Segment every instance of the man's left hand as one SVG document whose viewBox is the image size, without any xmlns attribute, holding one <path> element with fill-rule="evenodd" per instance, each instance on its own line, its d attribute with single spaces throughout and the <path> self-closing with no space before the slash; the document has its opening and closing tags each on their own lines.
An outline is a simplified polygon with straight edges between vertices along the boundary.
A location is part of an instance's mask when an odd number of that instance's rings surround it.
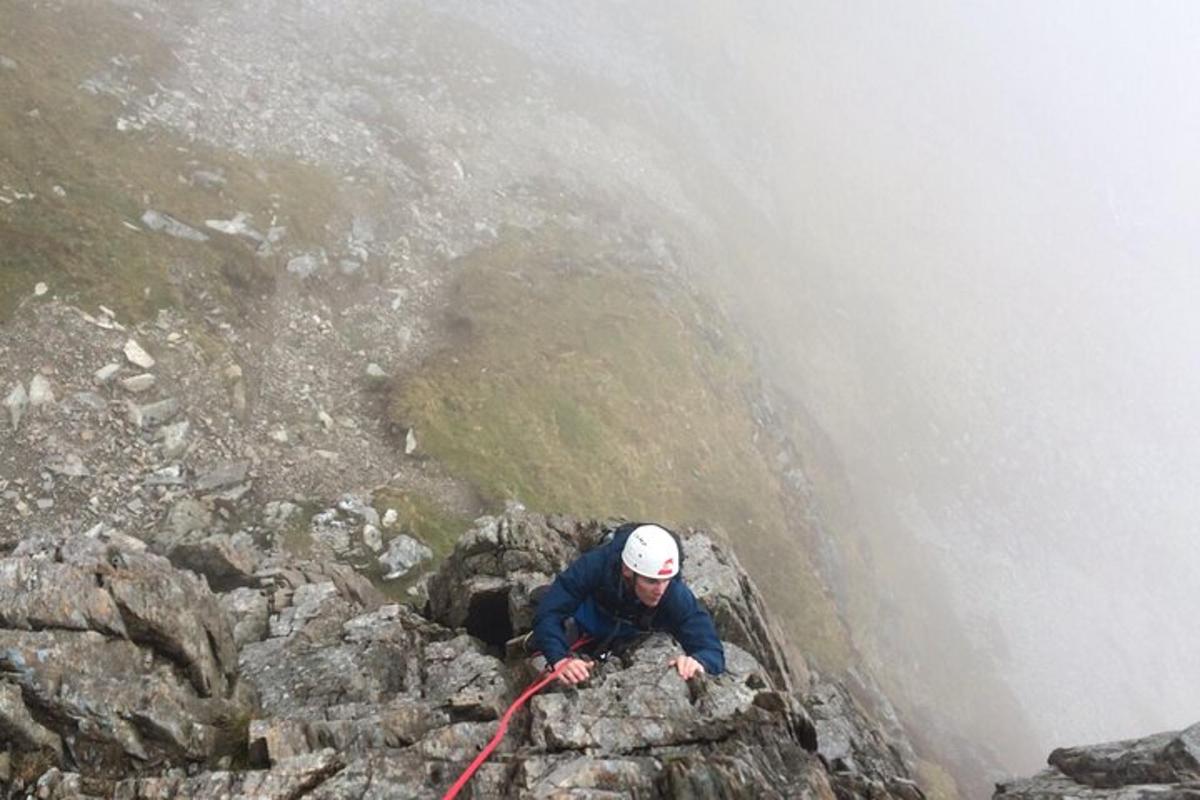
<svg viewBox="0 0 1200 800">
<path fill-rule="evenodd" d="M 690 656 L 685 655 L 674 658 L 667 664 L 676 668 L 681 678 L 688 681 L 696 675 L 705 673 L 704 667 L 695 659 Z"/>
</svg>

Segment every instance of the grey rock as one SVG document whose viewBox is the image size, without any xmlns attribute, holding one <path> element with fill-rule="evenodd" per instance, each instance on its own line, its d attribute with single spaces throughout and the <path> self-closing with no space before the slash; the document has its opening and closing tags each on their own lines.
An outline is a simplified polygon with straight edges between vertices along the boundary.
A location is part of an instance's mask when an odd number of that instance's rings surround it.
<svg viewBox="0 0 1200 800">
<path fill-rule="evenodd" d="M 219 172 L 206 170 L 196 170 L 191 173 L 191 180 L 192 184 L 208 190 L 217 190 L 222 188 L 227 184 L 227 180 L 223 174 Z"/>
<path fill-rule="evenodd" d="M 156 363 L 154 358 L 142 348 L 142 347 L 135 339 L 128 339 L 123 347 L 123 352 L 127 360 L 132 364 L 143 369 L 152 369 Z"/>
<path fill-rule="evenodd" d="M 233 486 L 245 482 L 250 465 L 250 461 L 239 461 L 222 463 L 209 471 L 196 480 L 194 487 L 198 492 L 208 492 Z"/>
<path fill-rule="evenodd" d="M 241 380 L 237 380 L 230 388 L 230 404 L 231 412 L 235 418 L 242 422 L 246 422 L 248 409 L 245 386 L 245 382 Z"/>
<path fill-rule="evenodd" d="M 13 749 L 26 752 L 47 751 L 54 756 L 55 762 L 62 759 L 62 741 L 60 736 L 36 721 L 25 704 L 18 686 L 11 683 L 0 683 L 0 730 L 5 731 Z"/>
<path fill-rule="evenodd" d="M 6 677 L 2 692 L 0 712 L 7 726 L 17 725 L 23 745 L 54 752 L 54 736 L 72 738 L 72 762 L 93 774 L 121 774 L 144 762 L 165 759 L 207 760 L 227 741 L 220 720 L 231 718 L 248 695 L 235 689 L 236 649 L 222 610 L 203 582 L 149 553 L 120 549 L 120 538 L 88 533 L 85 537 L 30 535 L 9 556 L 0 560 L 0 669 Z M 33 729 L 16 704 L 23 703 L 47 731 Z"/>
<path fill-rule="evenodd" d="M 171 420 L 179 412 L 179 403 L 173 398 L 168 398 L 148 404 L 140 405 L 130 402 L 126 402 L 127 415 L 130 422 L 134 425 L 141 428 L 155 428 Z"/>
<path fill-rule="evenodd" d="M 174 237 L 192 241 L 201 242 L 208 241 L 209 237 L 205 234 L 186 224 L 164 213 L 149 208 L 142 216 L 141 221 L 144 226 L 153 231 L 162 232 Z"/>
<path fill-rule="evenodd" d="M 325 613 L 329 605 L 345 605 L 345 601 L 340 596 L 333 581 L 320 583 L 306 583 L 296 589 L 292 597 L 292 604 L 270 620 L 270 635 L 274 637 L 284 637 L 293 635 L 301 630 L 307 622 Z"/>
<path fill-rule="evenodd" d="M 855 783 L 855 776 L 869 775 L 884 786 L 908 779 L 911 774 L 910 767 L 899 754 L 903 751 L 902 744 L 886 736 L 882 730 L 860 710 L 859 706 L 844 686 L 819 680 L 806 697 L 806 705 L 815 724 L 818 752 L 834 773 L 836 782 Z"/>
<path fill-rule="evenodd" d="M 22 383 L 17 382 L 4 401 L 4 406 L 8 409 L 12 428 L 15 432 L 18 428 L 21 420 L 29 402 L 28 396 Z"/>
<path fill-rule="evenodd" d="M 1075 798 L 1125 800 L 1150 797 L 1181 798 L 1194 796 L 1200 777 L 1200 722 L 1182 731 L 1160 733 L 1139 739 L 1124 740 L 1088 746 L 1055 749 L 1048 758 L 1050 768 L 1030 778 L 999 784 L 994 797 L 1004 800 L 1050 800 L 1054 798 Z"/>
<path fill-rule="evenodd" d="M 231 798 L 253 798 L 257 800 L 284 800 L 312 796 L 311 791 L 342 771 L 346 767 L 343 759 L 333 748 L 326 748 L 280 761 L 267 770 L 215 770 L 192 774 L 179 769 L 157 776 L 131 778 L 120 781 L 113 787 L 113 797 L 143 800 L 166 800 L 170 798 L 191 798 L 195 800 L 219 800 Z M 82 793 L 74 794 L 69 786 L 47 795 L 48 800 L 86 800 Z"/>
<path fill-rule="evenodd" d="M 363 528 L 362 533 L 363 542 L 368 548 L 374 552 L 378 552 L 382 549 L 383 545 L 382 535 L 378 527 L 367 523 Z"/>
<path fill-rule="evenodd" d="M 513 620 L 532 620 L 532 604 L 527 595 L 513 591 L 513 574 L 520 573 L 535 575 L 532 581 L 546 585 L 580 553 L 586 542 L 599 542 L 603 534 L 599 523 L 582 523 L 571 520 L 552 528 L 546 517 L 513 509 L 501 516 L 481 517 L 458 541 L 452 554 L 429 583 L 429 599 L 433 619 L 451 628 L 466 626 L 469 632 L 474 632 L 469 620 L 472 608 L 492 607 L 498 601 L 515 634 L 527 630 Z"/>
<path fill-rule="evenodd" d="M 391 580 L 404 576 L 414 567 L 421 562 L 433 558 L 433 551 L 421 542 L 405 534 L 399 534 L 389 544 L 388 549 L 379 559 L 379 563 L 389 571 L 384 575 L 384 580 Z"/>
<path fill-rule="evenodd" d="M 198 531 L 205 531 L 211 526 L 213 521 L 212 514 L 207 505 L 200 501 L 192 498 L 182 498 L 173 505 L 167 516 L 166 544 L 167 549 Z"/>
<path fill-rule="evenodd" d="M 241 537 L 218 534 L 196 541 L 185 540 L 171 548 L 168 555 L 172 563 L 181 568 L 189 570 L 205 577 L 212 588 L 217 591 L 226 591 L 234 588 L 256 586 L 258 582 L 255 573 L 263 557 L 246 536 Z"/>
<path fill-rule="evenodd" d="M 378 526 L 380 522 L 378 514 L 375 510 L 364 498 L 351 494 L 347 494 L 338 499 L 337 505 L 338 509 L 358 517 L 368 524 Z"/>
<path fill-rule="evenodd" d="M 161 468 L 150 473 L 143 478 L 143 485 L 148 486 L 181 486 L 186 483 L 186 479 L 182 467 L 177 464 Z"/>
<path fill-rule="evenodd" d="M 108 410 L 108 403 L 102 396 L 90 391 L 75 392 L 71 398 L 72 402 L 77 406 L 93 411 L 100 412 Z"/>
<path fill-rule="evenodd" d="M 133 393 L 141 393 L 146 391 L 153 387 L 156 382 L 156 378 L 153 374 L 147 373 L 142 374 L 122 379 L 121 384 L 126 391 Z"/>
<path fill-rule="evenodd" d="M 369 218 L 359 215 L 355 215 L 352 220 L 351 227 L 351 236 L 352 240 L 365 244 L 370 244 L 374 242 L 376 238 L 375 230 L 376 226 L 374 221 Z"/>
<path fill-rule="evenodd" d="M 353 609 L 371 611 L 382 605 L 383 598 L 371 582 L 348 565 L 328 562 L 305 561 L 288 567 L 271 566 L 260 569 L 258 576 L 262 587 L 272 590 L 272 608 L 278 612 L 291 604 L 294 593 L 303 585 L 332 582 L 339 596 Z"/>
<path fill-rule="evenodd" d="M 239 212 L 230 220 L 209 219 L 205 221 L 205 226 L 209 228 L 231 236 L 241 236 L 260 243 L 265 241 L 265 237 L 260 233 L 247 224 L 248 216 L 245 212 Z"/>
<path fill-rule="evenodd" d="M 54 736 L 87 735 L 98 724 L 107 759 L 73 759 L 74 774 L 52 769 L 39 779 L 37 793 L 47 798 L 262 798 L 439 797 L 495 732 L 497 721 L 533 676 L 522 658 L 505 664 L 484 641 L 425 618 L 408 606 L 384 605 L 371 583 L 347 565 L 273 557 L 240 588 L 220 596 L 218 606 L 239 655 L 224 692 L 201 692 L 185 613 L 205 617 L 205 599 L 199 596 L 171 596 L 150 578 L 155 574 L 183 587 L 205 583 L 153 557 L 126 553 L 111 533 L 99 532 L 94 551 L 112 559 L 111 574 L 61 541 L 49 549 L 29 538 L 18 547 L 22 571 L 8 577 L 12 598 L 0 591 L 0 615 L 13 610 L 0 626 L 0 664 L 19 688 L 8 697 L 25 703 L 41 681 L 68 689 L 47 721 L 37 714 L 13 715 L 0 697 L 0 725 L 20 726 L 22 747 L 54 754 Z M 494 754 L 471 780 L 470 796 L 517 798 L 647 796 L 921 799 L 919 789 L 903 778 L 832 775 L 803 744 L 804 709 L 752 653 L 728 642 L 726 674 L 685 682 L 663 665 L 679 646 L 660 633 L 606 662 L 579 688 L 551 686 L 535 697 Z M 506 607 L 528 606 L 533 587 L 603 535 L 605 524 L 536 516 L 514 507 L 501 516 L 482 520 L 466 534 L 436 579 L 438 600 L 429 606 L 444 617 L 458 612 L 449 594 L 464 593 L 468 631 L 482 614 L 498 625 Z M 235 716 L 250 723 L 237 729 L 256 769 L 229 771 L 219 757 L 222 720 Z M 35 617 L 59 624 L 50 646 L 41 638 L 36 680 L 22 674 L 35 660 L 28 637 L 49 635 L 17 627 Z M 710 560 L 701 558 L 695 579 L 723 598 L 722 577 L 707 570 L 732 564 L 717 547 Z M 82 718 L 70 703 L 85 683 L 88 698 L 104 697 L 93 718 Z M 214 632 L 207 642 L 217 664 L 226 665 L 224 639 Z M 146 584 L 140 603 L 115 588 L 116 581 Z M 91 638 L 98 649 L 61 651 L 69 636 Z M 329 509 L 350 527 L 364 523 L 354 512 Z M 126 663 L 121 690 L 102 678 Z M 69 677 L 63 666 L 72 658 L 90 662 Z M 64 605 L 50 588 L 60 584 L 74 601 Z M 754 589 L 737 574 L 738 591 L 751 596 Z M 134 771 L 140 754 L 156 769 Z M 16 602 L 16 587 L 39 589 Z M 163 608 L 156 617 L 146 607 L 152 597 Z M 168 613 L 175 613 L 175 628 L 164 630 Z"/>
<path fill-rule="evenodd" d="M 0 69 L 11 71 L 18 69 L 18 62 L 10 57 L 4 55 L 0 55 Z"/>
<path fill-rule="evenodd" d="M 342 275 L 349 276 L 360 272 L 363 266 L 360 261 L 352 259 L 340 259 L 338 263 L 339 271 Z"/>
<path fill-rule="evenodd" d="M 94 381 L 98 384 L 102 385 L 111 381 L 122 368 L 120 364 L 110 363 L 96 371 L 93 376 Z"/>
<path fill-rule="evenodd" d="M 412 455 L 417 450 L 418 444 L 415 429 L 410 428 L 406 431 L 404 451 L 405 455 Z"/>
<path fill-rule="evenodd" d="M 292 257 L 288 262 L 286 268 L 287 272 L 296 276 L 302 279 L 306 279 L 317 273 L 320 268 L 320 261 L 316 256 L 309 254 Z"/>
<path fill-rule="evenodd" d="M 341 517 L 335 509 L 328 509 L 313 515 L 310 524 L 310 533 L 313 541 L 318 543 L 339 555 L 346 555 L 351 549 L 351 533 L 354 526 L 350 521 Z"/>
<path fill-rule="evenodd" d="M 1160 734 L 1142 739 L 1122 741 L 1088 747 L 1061 748 L 1050 753 L 1049 763 L 1077 782 L 1097 788 L 1108 788 L 1138 784 L 1168 784 L 1200 781 L 1200 723 L 1179 732 Z"/>
<path fill-rule="evenodd" d="M 54 404 L 55 398 L 50 382 L 45 376 L 38 374 L 33 377 L 30 383 L 29 394 L 29 405 L 35 408 L 46 405 Z"/>
<path fill-rule="evenodd" d="M 185 419 L 179 422 L 164 426 L 155 432 L 155 439 L 160 442 L 163 455 L 167 459 L 177 458 L 183 454 L 188 445 L 188 435 L 190 431 L 190 422 Z"/>
<path fill-rule="evenodd" d="M 266 504 L 263 514 L 263 524 L 274 530 L 281 530 L 293 519 L 301 513 L 301 507 L 288 501 L 273 501 Z"/>
<path fill-rule="evenodd" d="M 607 755 L 633 753 L 647 746 L 667 746 L 690 742 L 719 740 L 732 734 L 744 716 L 770 714 L 754 705 L 757 691 L 749 686 L 749 675 L 730 672 L 716 678 L 704 678 L 704 694 L 694 700 L 691 688 L 673 671 L 663 667 L 678 648 L 667 636 L 658 635 L 635 652 L 631 664 L 621 669 L 595 671 L 586 685 L 573 693 L 550 693 L 535 697 L 531 702 L 533 741 L 537 744 L 552 742 L 556 748 L 587 749 Z M 755 671 L 758 667 L 751 657 L 749 663 Z M 614 692 L 610 680 L 621 687 Z"/>
<path fill-rule="evenodd" d="M 244 483 L 229 487 L 208 495 L 218 506 L 230 507 L 236 505 L 248 496 L 252 488 L 250 483 Z"/>
<path fill-rule="evenodd" d="M 262 641 L 268 633 L 269 605 L 266 597 L 261 590 L 247 587 L 239 587 L 220 595 L 220 604 L 233 623 L 233 634 L 235 642 L 239 649 L 250 643 Z"/>
</svg>

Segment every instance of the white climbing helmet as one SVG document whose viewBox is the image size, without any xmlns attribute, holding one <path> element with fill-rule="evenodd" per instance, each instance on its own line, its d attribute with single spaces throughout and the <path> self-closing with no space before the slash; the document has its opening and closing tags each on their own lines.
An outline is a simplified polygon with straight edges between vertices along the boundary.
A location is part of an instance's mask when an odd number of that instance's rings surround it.
<svg viewBox="0 0 1200 800">
<path fill-rule="evenodd" d="M 662 527 L 652 524 L 645 524 L 637 527 L 631 532 L 623 548 L 622 559 L 624 565 L 634 572 L 643 576 L 657 579 L 674 577 L 679 572 L 680 560 L 679 548 L 674 536 Z"/>
</svg>

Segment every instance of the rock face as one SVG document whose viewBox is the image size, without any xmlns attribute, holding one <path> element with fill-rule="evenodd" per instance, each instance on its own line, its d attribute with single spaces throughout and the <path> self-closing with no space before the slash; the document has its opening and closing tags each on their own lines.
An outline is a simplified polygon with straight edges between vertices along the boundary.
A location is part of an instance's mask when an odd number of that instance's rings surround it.
<svg viewBox="0 0 1200 800">
<path fill-rule="evenodd" d="M 533 592 L 612 527 L 599 522 L 545 517 L 513 508 L 502 516 L 481 518 L 430 582 L 426 611 L 387 604 L 368 581 L 345 564 L 296 562 L 257 552 L 233 572 L 223 542 L 172 551 L 171 558 L 205 575 L 182 569 L 121 534 L 27 537 L 0 565 L 0 731 L 7 748 L 0 775 L 4 796 L 51 798 L 395 798 L 438 796 L 446 791 L 495 733 L 501 715 L 536 676 L 522 654 L 505 660 L 503 642 L 530 629 Z M 791 689 L 791 676 L 755 589 L 733 557 L 700 533 L 686 537 L 687 576 L 714 617 L 727 648 L 727 673 L 686 682 L 664 666 L 679 646 L 658 634 L 599 666 L 588 683 L 575 688 L 549 687 L 529 700 L 492 756 L 473 777 L 462 797 L 837 798 L 920 798 L 893 746 L 870 731 L 843 689 L 823 684 L 806 700 Z M 218 597 L 206 578 L 236 584 Z M 805 703 L 818 710 L 815 727 Z"/>
<path fill-rule="evenodd" d="M 1200 722 L 1182 731 L 1162 733 L 1140 739 L 1120 741 L 1090 746 L 1055 749 L 1048 758 L 1050 768 L 1030 778 L 998 785 L 994 798 L 1006 800 L 1050 800 L 1054 798 L 1111 798 L 1115 800 L 1133 800 L 1137 798 L 1200 798 Z"/>
<path fill-rule="evenodd" d="M 166 559 L 143 552 L 136 539 L 40 536 L 25 539 L 11 556 L 0 559 L 0 725 L 16 772 L 42 764 L 71 765 L 88 776 L 112 778 L 178 763 L 213 761 L 236 745 L 229 725 L 252 706 L 252 697 L 237 681 L 237 651 L 225 614 L 203 580 L 173 568 Z"/>
</svg>

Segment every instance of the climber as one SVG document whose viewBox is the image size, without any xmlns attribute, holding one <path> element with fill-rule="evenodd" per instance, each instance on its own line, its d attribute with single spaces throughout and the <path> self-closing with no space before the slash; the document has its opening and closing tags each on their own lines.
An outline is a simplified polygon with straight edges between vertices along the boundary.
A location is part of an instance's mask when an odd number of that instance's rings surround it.
<svg viewBox="0 0 1200 800">
<path fill-rule="evenodd" d="M 656 524 L 632 523 L 618 527 L 611 539 L 580 557 L 558 576 L 537 604 L 530 644 L 554 670 L 566 661 L 558 680 L 569 686 L 587 680 L 595 662 L 570 652 L 571 640 L 585 634 L 591 641 L 579 652 L 604 657 L 615 646 L 652 631 L 670 632 L 686 653 L 668 662 L 685 681 L 701 673 L 715 675 L 724 671 L 724 650 L 711 619 L 680 576 L 683 552 L 676 535 Z"/>
</svg>

